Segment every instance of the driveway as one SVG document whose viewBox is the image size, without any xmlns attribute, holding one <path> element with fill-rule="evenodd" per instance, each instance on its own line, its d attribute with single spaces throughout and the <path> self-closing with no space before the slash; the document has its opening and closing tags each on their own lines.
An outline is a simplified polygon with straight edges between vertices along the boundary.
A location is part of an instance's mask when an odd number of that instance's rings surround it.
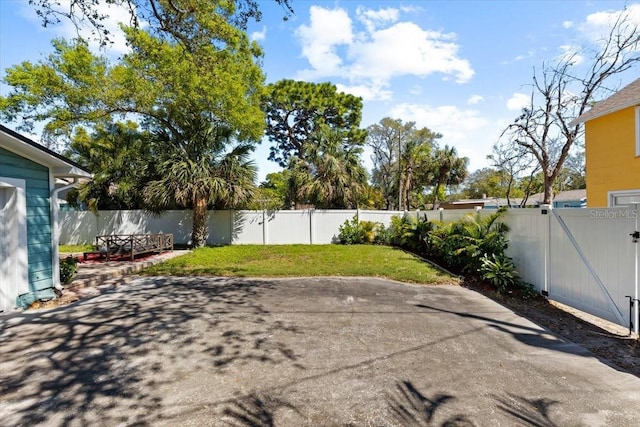
<svg viewBox="0 0 640 427">
<path fill-rule="evenodd" d="M 468 289 L 452 286 L 412 286 L 384 280 L 331 278 L 297 279 L 137 278 L 115 290 L 71 305 L 46 311 L 13 314 L 0 317 L 0 425 L 60 425 L 301 426 L 510 426 L 514 425 L 559 426 L 640 425 L 640 379 L 603 364 L 580 347 L 561 340 L 496 303 Z"/>
</svg>

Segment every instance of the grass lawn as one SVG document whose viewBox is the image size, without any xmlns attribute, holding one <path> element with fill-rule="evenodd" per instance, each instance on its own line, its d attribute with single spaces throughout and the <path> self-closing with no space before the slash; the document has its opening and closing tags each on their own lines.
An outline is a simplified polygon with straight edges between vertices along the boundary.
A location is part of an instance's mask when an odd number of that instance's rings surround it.
<svg viewBox="0 0 640 427">
<path fill-rule="evenodd" d="M 86 252 L 94 250 L 94 246 L 90 244 L 87 244 L 83 245 L 59 245 L 59 252 L 64 253 L 69 253 Z"/>
<path fill-rule="evenodd" d="M 365 245 L 236 245 L 230 246 L 201 248 L 183 256 L 174 258 L 145 270 L 143 274 L 156 275 L 198 275 L 254 277 L 348 276 L 382 277 L 405 282 L 430 284 L 435 283 L 452 283 L 458 280 L 437 270 L 416 256 L 392 247 Z"/>
</svg>

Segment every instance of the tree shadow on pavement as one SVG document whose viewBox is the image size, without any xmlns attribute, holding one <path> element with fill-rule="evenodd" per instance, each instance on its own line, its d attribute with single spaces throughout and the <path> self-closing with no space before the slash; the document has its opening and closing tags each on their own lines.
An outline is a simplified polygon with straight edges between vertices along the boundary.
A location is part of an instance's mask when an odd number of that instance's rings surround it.
<svg viewBox="0 0 640 427">
<path fill-rule="evenodd" d="M 26 312 L 0 317 L 0 399 L 3 403 L 0 417 L 6 425 L 70 425 L 108 425 L 121 424 L 149 425 L 166 418 L 162 409 L 164 396 L 159 395 L 158 388 L 176 383 L 202 369 L 224 370 L 232 363 L 240 365 L 255 361 L 276 365 L 284 362 L 296 364 L 298 355 L 281 340 L 274 338 L 274 333 L 293 335 L 300 333 L 294 325 L 275 320 L 259 301 L 258 297 L 274 285 L 266 281 L 189 278 L 160 278 L 138 279 L 122 290 L 83 300 L 73 305 L 40 312 Z"/>
<path fill-rule="evenodd" d="M 507 397 L 492 396 L 498 403 L 497 408 L 513 419 L 517 423 L 537 427 L 555 427 L 558 425 L 550 420 L 550 408 L 554 405 L 558 404 L 559 402 L 547 398 L 529 399 L 511 394 L 508 394 Z"/>
<path fill-rule="evenodd" d="M 531 327 L 516 323 L 499 320 L 470 313 L 458 312 L 421 304 L 416 304 L 417 307 L 455 315 L 461 317 L 480 321 L 495 329 L 499 330 L 512 336 L 517 340 L 528 345 L 585 357 L 592 357 L 593 355 L 585 349 L 573 343 L 565 341 L 559 338 L 546 336 L 549 332 L 537 327 Z"/>
<path fill-rule="evenodd" d="M 420 427 L 435 426 L 452 427 L 456 426 L 463 427 L 470 427 L 475 425 L 464 415 L 460 414 L 453 415 L 443 422 L 435 423 L 434 417 L 436 411 L 449 402 L 455 400 L 454 396 L 437 392 L 432 394 L 430 397 L 417 389 L 411 381 L 397 381 L 395 390 L 388 394 L 387 398 L 390 412 L 399 425 L 410 427 Z"/>
<path fill-rule="evenodd" d="M 276 426 L 276 412 L 284 408 L 299 414 L 301 413 L 291 404 L 281 399 L 252 393 L 252 394 L 236 400 L 227 405 L 222 412 L 226 419 L 225 423 L 230 426 L 239 427 L 271 427 Z"/>
</svg>

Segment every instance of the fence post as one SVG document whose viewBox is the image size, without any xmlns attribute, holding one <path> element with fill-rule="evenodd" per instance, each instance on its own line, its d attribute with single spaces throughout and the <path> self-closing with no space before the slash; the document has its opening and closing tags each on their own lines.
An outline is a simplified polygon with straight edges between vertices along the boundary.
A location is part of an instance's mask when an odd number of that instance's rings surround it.
<svg viewBox="0 0 640 427">
<path fill-rule="evenodd" d="M 315 208 L 310 208 L 309 211 L 309 228 L 310 226 L 309 232 L 309 236 L 310 244 L 314 244 L 314 217 Z"/>
<path fill-rule="evenodd" d="M 552 210 L 552 206 L 548 204 L 544 204 L 540 206 L 542 215 L 546 215 L 544 239 L 544 281 L 543 286 L 542 295 L 546 297 L 549 295 L 548 287 L 549 281 L 549 273 L 550 255 L 551 257 L 550 251 L 551 237 L 550 239 L 551 227 L 551 218 L 550 211 Z"/>
<path fill-rule="evenodd" d="M 438 208 L 439 216 L 439 220 L 442 224 L 444 217 L 444 208 Z"/>
<path fill-rule="evenodd" d="M 266 215 L 266 211 L 264 208 L 262 211 L 262 229 L 263 245 L 266 245 L 268 240 L 268 236 Z"/>
<path fill-rule="evenodd" d="M 635 334 L 639 334 L 640 328 L 640 304 L 639 281 L 639 260 L 638 258 L 639 254 L 638 245 L 639 243 L 635 237 L 637 232 L 640 231 L 638 215 L 640 215 L 639 204 L 637 203 L 633 203 L 635 224 L 633 238 L 634 249 L 634 317 L 634 330 Z"/>
</svg>

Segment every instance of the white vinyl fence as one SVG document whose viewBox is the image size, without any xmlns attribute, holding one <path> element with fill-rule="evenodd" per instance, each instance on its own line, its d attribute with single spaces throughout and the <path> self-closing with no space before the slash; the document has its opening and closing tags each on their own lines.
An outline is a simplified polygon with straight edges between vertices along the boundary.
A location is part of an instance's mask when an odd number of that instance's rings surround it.
<svg viewBox="0 0 640 427">
<path fill-rule="evenodd" d="M 405 212 L 395 211 L 344 210 L 310 210 L 253 211 L 209 211 L 207 244 L 212 245 L 239 244 L 328 244 L 336 241 L 340 226 L 355 216 L 361 220 L 379 222 L 389 227 L 393 216 L 403 216 Z M 94 242 L 97 235 L 120 234 L 144 234 L 173 233 L 175 244 L 189 244 L 191 239 L 192 219 L 192 211 L 169 211 L 159 216 L 136 210 L 129 211 L 101 211 L 96 215 L 90 212 L 60 212 L 60 243 L 65 244 L 82 244 Z M 438 217 L 438 213 L 434 212 L 434 217 Z"/>
<path fill-rule="evenodd" d="M 629 326 L 632 320 L 637 334 L 639 321 L 638 282 L 638 243 L 631 236 L 638 230 L 638 209 L 566 209 L 513 209 L 506 212 L 505 221 L 510 226 L 508 255 L 512 257 L 522 278 L 550 298 L 624 326 Z M 393 216 L 402 216 L 406 212 L 394 211 L 343 210 L 311 210 L 284 211 L 210 211 L 208 220 L 209 232 L 206 243 L 213 245 L 236 244 L 327 244 L 336 241 L 341 224 L 357 215 L 360 220 L 374 221 L 389 226 Z M 141 211 L 101 211 L 97 216 L 89 212 L 60 212 L 60 242 L 64 244 L 92 243 L 97 235 L 120 234 L 173 233 L 176 244 L 189 244 L 192 220 L 190 211 L 170 211 L 160 216 L 154 216 Z M 419 211 L 430 220 L 453 221 L 472 211 L 467 210 Z M 495 211 L 483 210 L 478 214 L 487 215 Z"/>
<path fill-rule="evenodd" d="M 625 326 L 633 322 L 634 331 L 638 334 L 638 248 L 639 244 L 633 234 L 639 230 L 638 219 L 640 212 L 636 209 L 567 209 L 515 209 L 508 212 L 506 221 L 510 228 L 508 253 L 513 259 L 523 279 L 531 283 L 542 293 L 552 299 L 583 311 Z"/>
</svg>

